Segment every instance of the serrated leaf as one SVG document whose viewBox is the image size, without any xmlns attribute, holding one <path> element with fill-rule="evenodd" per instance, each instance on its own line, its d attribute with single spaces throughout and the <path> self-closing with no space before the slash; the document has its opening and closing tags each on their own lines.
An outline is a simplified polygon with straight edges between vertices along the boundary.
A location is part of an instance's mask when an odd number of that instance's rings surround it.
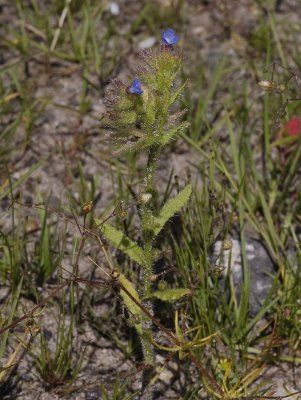
<svg viewBox="0 0 301 400">
<path fill-rule="evenodd" d="M 139 245 L 135 242 L 128 238 L 123 232 L 118 230 L 108 223 L 103 223 L 102 225 L 100 220 L 96 220 L 96 224 L 101 224 L 100 226 L 101 233 L 105 236 L 105 238 L 111 242 L 115 247 L 130 257 L 133 261 L 137 262 L 140 266 L 144 266 L 144 255 L 143 251 Z"/>
<path fill-rule="evenodd" d="M 188 80 L 186 80 L 173 94 L 170 101 L 170 105 L 174 103 L 178 98 L 184 89 L 187 84 Z"/>
<path fill-rule="evenodd" d="M 185 131 L 190 125 L 190 123 L 186 121 L 185 121 L 174 127 L 166 131 L 160 138 L 160 144 L 163 146 L 167 145 L 174 137 L 174 136 L 178 134 L 182 131 Z"/>
<path fill-rule="evenodd" d="M 167 201 L 159 213 L 155 218 L 155 227 L 154 231 L 157 236 L 167 221 L 179 211 L 188 201 L 192 191 L 192 186 L 193 185 L 189 184 L 173 198 Z"/>
<path fill-rule="evenodd" d="M 186 295 L 190 294 L 190 289 L 184 288 L 175 288 L 171 289 L 167 289 L 156 291 L 151 294 L 151 296 L 160 300 L 170 302 L 178 300 Z"/>
<path fill-rule="evenodd" d="M 130 151 L 134 152 L 135 151 L 139 152 L 144 147 L 146 139 L 146 137 L 141 137 L 135 142 L 133 142 L 129 141 L 129 142 L 121 146 L 118 150 L 114 151 L 114 155 L 118 155 L 125 152 Z"/>
</svg>

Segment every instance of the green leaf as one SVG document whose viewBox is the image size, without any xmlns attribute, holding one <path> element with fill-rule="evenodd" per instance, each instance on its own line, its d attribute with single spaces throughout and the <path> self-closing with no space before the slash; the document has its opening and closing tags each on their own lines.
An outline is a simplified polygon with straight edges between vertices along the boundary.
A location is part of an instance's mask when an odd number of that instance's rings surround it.
<svg viewBox="0 0 301 400">
<path fill-rule="evenodd" d="M 170 302 L 178 300 L 184 296 L 189 294 L 190 293 L 190 289 L 184 288 L 174 288 L 172 289 L 166 289 L 157 291 L 151 294 L 151 296 L 160 300 Z"/>
<path fill-rule="evenodd" d="M 186 130 L 190 125 L 190 123 L 186 121 L 185 121 L 174 127 L 166 131 L 160 138 L 160 143 L 163 147 L 164 146 L 170 142 L 174 137 L 176 135 Z"/>
<path fill-rule="evenodd" d="M 118 230 L 111 225 L 107 223 L 101 224 L 101 221 L 96 219 L 96 223 L 100 225 L 101 232 L 105 237 L 108 240 L 118 249 L 125 253 L 127 255 L 134 261 L 138 263 L 139 265 L 144 266 L 144 255 L 143 250 L 139 247 L 137 243 L 129 239 L 123 232 Z"/>
<path fill-rule="evenodd" d="M 138 152 L 142 150 L 145 145 L 145 144 L 147 137 L 145 137 L 147 136 L 139 138 L 136 142 L 133 142 L 129 141 L 129 142 L 123 145 L 117 150 L 114 153 L 114 155 L 118 155 L 125 152 Z"/>
<path fill-rule="evenodd" d="M 142 319 L 142 310 L 130 297 L 123 289 L 122 291 L 122 287 L 124 287 L 137 302 L 141 304 L 141 301 L 137 292 L 131 282 L 122 274 L 118 272 L 118 279 L 121 285 L 120 296 L 122 297 L 124 304 L 134 319 L 134 325 L 137 330 L 139 334 L 142 334 L 142 327 L 141 323 Z"/>
<path fill-rule="evenodd" d="M 188 80 L 186 80 L 173 94 L 170 101 L 170 105 L 174 103 L 176 101 L 183 91 L 187 84 Z"/>
<path fill-rule="evenodd" d="M 173 198 L 167 201 L 159 213 L 155 218 L 155 227 L 154 232 L 156 236 L 159 233 L 167 221 L 181 209 L 188 201 L 192 191 L 192 186 L 193 185 L 189 184 Z"/>
<path fill-rule="evenodd" d="M 119 149 L 114 152 L 114 155 L 118 155 L 122 153 L 130 151 L 135 152 L 139 152 L 151 146 L 156 143 L 157 139 L 153 135 L 149 135 L 145 134 L 143 136 L 139 138 L 136 142 L 129 142 L 120 147 Z"/>
</svg>

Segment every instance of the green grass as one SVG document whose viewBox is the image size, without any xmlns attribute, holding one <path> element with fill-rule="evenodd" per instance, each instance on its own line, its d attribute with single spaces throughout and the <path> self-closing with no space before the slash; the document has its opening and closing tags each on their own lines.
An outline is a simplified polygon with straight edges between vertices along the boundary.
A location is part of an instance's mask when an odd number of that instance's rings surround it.
<svg viewBox="0 0 301 400">
<path fill-rule="evenodd" d="M 283 120 L 278 115 L 285 100 L 299 96 L 298 87 L 291 81 L 283 95 L 269 93 L 262 98 L 256 80 L 270 79 L 271 71 L 264 72 L 264 67 L 276 59 L 286 66 L 286 45 L 273 12 L 267 19 L 261 18 L 247 40 L 238 65 L 233 64 L 230 57 L 221 56 L 214 69 L 204 62 L 189 63 L 189 54 L 185 54 L 183 79 L 190 77 L 185 93 L 179 101 L 188 111 L 186 118 L 190 125 L 181 135 L 181 141 L 196 155 L 197 165 L 191 165 L 192 177 L 180 176 L 177 181 L 167 170 L 155 204 L 159 209 L 191 181 L 194 187 L 190 200 L 167 224 L 153 243 L 154 273 L 160 275 L 152 284 L 152 289 L 169 293 L 167 289 L 188 288 L 190 293 L 168 301 L 156 300 L 153 324 L 165 339 L 155 350 L 180 365 L 186 376 L 187 387 L 182 399 L 198 399 L 198 391 L 204 391 L 209 398 L 228 400 L 271 393 L 277 382 L 265 382 L 265 369 L 272 365 L 300 366 L 301 360 L 298 352 L 301 334 L 300 311 L 300 243 L 297 233 L 301 225 L 300 194 L 301 138 L 290 140 L 277 136 L 275 126 L 293 115 L 300 115 L 301 102 L 291 102 L 286 106 Z M 22 185 L 48 162 L 48 156 L 26 167 L 18 177 L 14 178 L 14 160 L 21 160 L 33 147 L 38 118 L 43 116 L 48 105 L 76 113 L 81 118 L 90 113 L 96 95 L 102 97 L 107 83 L 127 61 L 132 48 L 123 48 L 121 38 L 129 42 L 142 31 L 154 36 L 169 23 L 185 31 L 185 4 L 179 0 L 176 10 L 160 9 L 145 0 L 137 15 L 132 15 L 125 33 L 121 36 L 117 20 L 106 9 L 104 2 L 89 1 L 65 3 L 61 1 L 51 2 L 42 9 L 39 2 L 16 0 L 13 5 L 18 23 L 9 24 L 1 38 L 5 53 L 14 55 L 13 59 L 0 67 L 0 168 L 0 200 L 6 209 L 16 199 L 14 204 L 0 216 L 9 220 L 10 228 L 0 226 L 0 285 L 9 289 L 0 307 L 0 387 L 8 393 L 23 350 L 30 355 L 32 366 L 48 390 L 61 390 L 65 394 L 84 389 L 79 377 L 85 358 L 85 348 L 78 348 L 75 338 L 78 333 L 84 334 L 87 327 L 110 341 L 115 349 L 136 365 L 142 353 L 134 327 L 138 322 L 120 304 L 133 307 L 133 299 L 126 303 L 122 286 L 110 274 L 111 265 L 123 274 L 133 286 L 129 286 L 130 297 L 135 286 L 141 296 L 144 284 L 139 266 L 126 255 L 133 254 L 122 246 L 115 250 L 106 243 L 99 243 L 95 219 L 109 222 L 141 246 L 143 233 L 138 228 L 143 206 L 138 201 L 144 177 L 142 162 L 131 153 L 121 157 L 108 155 L 104 149 L 87 148 L 84 135 L 76 146 L 77 168 L 72 168 L 69 156 L 62 153 L 70 181 L 68 201 L 57 211 L 48 207 L 49 193 L 33 192 L 34 203 L 44 203 L 36 207 L 23 206 Z M 81 92 L 75 106 L 58 104 L 50 98 L 38 98 L 32 85 L 33 61 L 37 58 L 48 68 L 53 64 L 66 62 L 80 70 L 79 81 Z M 247 243 L 250 232 L 261 240 L 275 263 L 276 269 L 272 287 L 256 316 L 249 314 L 250 273 L 247 258 Z M 223 265 L 212 264 L 211 255 L 215 242 L 231 240 L 233 234 L 240 238 L 243 276 L 240 299 L 230 273 L 221 284 Z M 102 164 L 96 176 L 87 176 L 87 156 L 105 161 L 111 175 L 112 195 L 107 204 L 84 215 L 82 208 L 86 203 L 102 197 Z M 136 398 L 129 379 L 121 379 L 118 370 L 107 384 L 98 384 L 105 399 Z M 88 280 L 93 281 L 100 275 L 98 287 L 88 282 L 80 283 L 81 267 L 90 256 L 100 267 L 90 264 Z M 54 347 L 49 346 L 44 336 L 48 314 L 55 316 Z M 288 63 L 301 77 L 299 52 L 296 45 Z M 290 73 L 280 66 L 274 76 L 276 83 L 285 83 Z M 99 122 L 100 128 L 90 128 L 89 135 L 105 133 L 105 125 Z M 196 375 L 191 379 L 190 363 L 195 365 Z M 139 312 L 146 321 L 150 318 L 142 307 Z M 165 150 L 164 157 L 179 146 L 176 142 L 171 149 Z M 98 305 L 104 303 L 107 311 L 99 312 Z M 155 367 L 149 380 L 157 380 Z M 157 221 L 166 222 L 158 213 Z"/>
</svg>

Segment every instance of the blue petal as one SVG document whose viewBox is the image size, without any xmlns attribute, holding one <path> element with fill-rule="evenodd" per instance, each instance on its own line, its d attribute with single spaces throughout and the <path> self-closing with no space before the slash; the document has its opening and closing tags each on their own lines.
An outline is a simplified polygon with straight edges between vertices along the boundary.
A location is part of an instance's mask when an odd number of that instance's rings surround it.
<svg viewBox="0 0 301 400">
<path fill-rule="evenodd" d="M 139 95 L 143 93 L 142 86 L 141 88 L 141 83 L 139 79 L 134 79 L 131 85 L 128 90 L 129 90 L 130 93 Z"/>
<path fill-rule="evenodd" d="M 169 28 L 162 32 L 162 40 L 165 45 L 169 45 L 169 46 L 177 44 L 179 40 L 179 38 L 175 33 L 173 29 Z"/>
</svg>

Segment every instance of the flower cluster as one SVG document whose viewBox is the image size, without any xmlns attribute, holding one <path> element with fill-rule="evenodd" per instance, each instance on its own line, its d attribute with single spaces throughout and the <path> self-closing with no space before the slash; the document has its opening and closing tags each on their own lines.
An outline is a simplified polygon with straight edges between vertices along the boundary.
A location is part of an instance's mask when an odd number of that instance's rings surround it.
<svg viewBox="0 0 301 400">
<path fill-rule="evenodd" d="M 179 40 L 173 29 L 170 28 L 163 31 L 161 35 L 161 44 L 160 51 L 154 52 L 150 51 L 142 53 L 143 64 L 135 73 L 135 77 L 127 86 L 119 81 L 113 81 L 113 95 L 109 104 L 109 117 L 114 123 L 114 128 L 122 132 L 123 142 L 125 142 L 118 152 L 128 150 L 140 151 L 148 148 L 152 146 L 163 146 L 173 139 L 180 130 L 186 129 L 187 123 L 178 123 L 178 121 L 183 114 L 183 112 L 171 115 L 170 108 L 180 95 L 185 87 L 185 83 L 177 90 L 174 89 L 174 83 L 177 75 L 181 67 L 182 59 L 178 52 L 173 51 L 173 46 L 177 44 Z M 126 137 L 124 136 L 127 127 L 131 136 Z"/>
<path fill-rule="evenodd" d="M 169 28 L 165 30 L 164 30 L 161 35 L 162 41 L 161 43 L 162 49 L 168 49 L 168 48 L 172 49 L 174 45 L 178 44 L 179 38 L 175 33 L 173 29 Z M 140 95 L 143 93 L 140 80 L 137 78 L 135 78 L 132 83 L 128 89 L 129 93 Z"/>
</svg>

